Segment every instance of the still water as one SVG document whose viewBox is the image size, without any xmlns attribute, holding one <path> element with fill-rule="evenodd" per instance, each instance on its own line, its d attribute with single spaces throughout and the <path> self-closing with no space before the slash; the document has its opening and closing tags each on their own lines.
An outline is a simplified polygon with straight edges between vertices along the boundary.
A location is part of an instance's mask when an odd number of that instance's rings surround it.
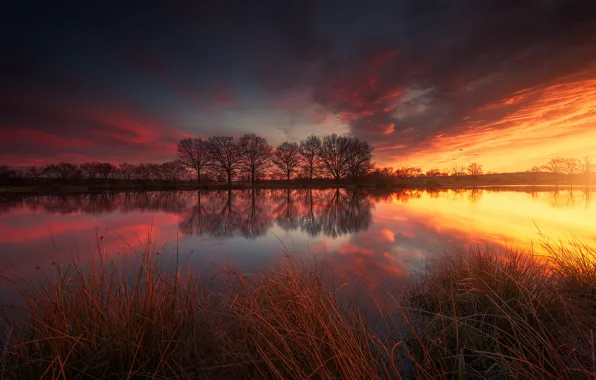
<svg viewBox="0 0 596 380">
<path fill-rule="evenodd" d="M 596 232 L 596 207 L 589 202 L 594 193 L 590 189 L 566 188 L 558 190 L 518 191 L 468 190 L 413 190 L 397 191 L 328 189 L 321 190 L 188 191 L 13 197 L 0 198 L 0 270 L 27 276 L 42 268 L 76 259 L 88 260 L 97 254 L 98 246 L 105 258 L 117 261 L 133 248 L 141 252 L 149 236 L 165 258 L 177 252 L 195 268 L 209 270 L 224 265 L 243 271 L 268 267 L 288 253 L 297 258 L 320 261 L 382 283 L 390 283 L 407 277 L 427 261 L 456 250 L 479 246 L 529 248 L 539 251 L 540 232 L 554 241 L 572 236 L 591 242 Z"/>
</svg>

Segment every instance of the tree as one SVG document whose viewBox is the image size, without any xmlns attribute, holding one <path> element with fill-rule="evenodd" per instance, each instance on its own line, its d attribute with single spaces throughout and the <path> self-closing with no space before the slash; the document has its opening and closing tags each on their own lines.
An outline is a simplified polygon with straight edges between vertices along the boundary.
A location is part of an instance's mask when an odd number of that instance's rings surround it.
<svg viewBox="0 0 596 380">
<path fill-rule="evenodd" d="M 351 137 L 348 165 L 348 173 L 354 178 L 367 174 L 372 167 L 372 151 L 373 149 L 367 141 L 352 137 Z"/>
<path fill-rule="evenodd" d="M 287 180 L 291 180 L 291 176 L 296 170 L 300 164 L 299 147 L 297 143 L 290 143 L 286 141 L 276 148 L 273 157 L 273 162 L 280 170 L 284 175 Z"/>
<path fill-rule="evenodd" d="M 119 165 L 117 171 L 120 178 L 128 181 L 132 179 L 134 175 L 135 165 L 124 162 Z"/>
<path fill-rule="evenodd" d="M 562 173 L 566 167 L 566 159 L 560 157 L 556 157 L 551 159 L 550 159 L 548 163 L 543 166 L 544 169 L 554 174 L 555 174 L 558 183 L 559 176 L 561 172 Z"/>
<path fill-rule="evenodd" d="M 141 164 L 136 165 L 133 170 L 135 178 L 145 181 L 147 181 L 152 178 L 151 177 L 151 173 L 150 169 L 147 164 L 143 163 L 139 163 Z"/>
<path fill-rule="evenodd" d="M 565 159 L 565 169 L 567 173 L 568 174 L 572 177 L 576 171 L 580 170 L 580 166 L 581 162 L 577 159 L 573 158 L 567 158 L 569 159 Z"/>
<path fill-rule="evenodd" d="M 167 161 L 159 165 L 159 173 L 160 179 L 169 181 L 173 182 L 182 179 L 185 169 L 185 164 L 177 160 Z"/>
<path fill-rule="evenodd" d="M 541 173 L 542 171 L 542 167 L 537 166 L 533 166 L 530 170 L 531 173 L 533 173 L 533 179 L 535 183 L 537 181 L 538 173 Z"/>
<path fill-rule="evenodd" d="M 28 167 L 25 173 L 26 178 L 30 178 L 35 182 L 37 182 L 43 173 L 43 168 L 42 168 L 35 166 L 32 166 Z"/>
<path fill-rule="evenodd" d="M 180 141 L 177 146 L 177 155 L 180 162 L 186 167 L 196 171 L 197 175 L 197 183 L 200 184 L 203 172 L 209 165 L 212 157 L 210 156 L 209 144 L 206 140 L 199 138 L 185 138 Z"/>
<path fill-rule="evenodd" d="M 305 139 L 300 142 L 300 156 L 303 164 L 304 170 L 310 182 L 312 182 L 312 179 L 319 165 L 319 155 L 321 148 L 321 140 L 318 136 L 314 135 L 310 135 Z"/>
<path fill-rule="evenodd" d="M 272 148 L 264 138 L 253 133 L 249 133 L 240 137 L 239 144 L 242 155 L 241 161 L 243 167 L 250 175 L 250 180 L 253 185 L 258 174 L 263 172 L 270 164 L 271 160 Z"/>
<path fill-rule="evenodd" d="M 587 156 L 581 160 L 580 168 L 582 173 L 582 174 L 589 175 L 593 172 L 596 165 L 593 164 L 592 161 L 591 157 Z"/>
<path fill-rule="evenodd" d="M 467 171 L 469 175 L 475 176 L 482 175 L 483 173 L 483 166 L 476 163 L 472 163 L 467 167 Z"/>
<path fill-rule="evenodd" d="M 580 169 L 582 173 L 585 176 L 588 183 L 596 165 L 593 164 L 592 161 L 591 157 L 587 156 L 581 160 L 581 162 Z"/>
<path fill-rule="evenodd" d="M 104 181 L 105 182 L 107 182 L 110 177 L 115 173 L 117 169 L 116 166 L 110 163 L 104 163 L 98 162 L 93 164 L 97 165 L 96 166 L 96 171 L 100 179 Z"/>
<path fill-rule="evenodd" d="M 0 179 L 11 179 L 16 177 L 17 175 L 15 170 L 10 168 L 6 165 L 0 165 Z"/>
<path fill-rule="evenodd" d="M 331 134 L 323 138 L 321 146 L 320 155 L 321 160 L 324 169 L 327 174 L 336 180 L 339 180 L 347 174 L 348 164 L 350 157 L 351 141 L 349 137 L 345 136 L 339 136 L 336 134 Z"/>
<path fill-rule="evenodd" d="M 224 173 L 226 176 L 228 185 L 231 185 L 233 177 L 241 166 L 242 154 L 238 141 L 230 136 L 213 136 L 208 138 L 209 150 L 209 154 L 214 166 Z"/>
<path fill-rule="evenodd" d="M 52 164 L 46 165 L 44 168 L 44 174 L 50 178 L 54 178 L 64 180 L 73 180 L 80 179 L 82 175 L 80 168 L 77 165 L 64 162 L 60 162 L 58 165 Z"/>
<path fill-rule="evenodd" d="M 427 171 L 426 174 L 427 177 L 432 177 L 441 176 L 441 171 L 438 169 L 431 169 Z"/>
<path fill-rule="evenodd" d="M 464 166 L 458 165 L 454 165 L 451 170 L 451 175 L 454 176 L 464 176 L 466 173 L 467 168 Z"/>
</svg>

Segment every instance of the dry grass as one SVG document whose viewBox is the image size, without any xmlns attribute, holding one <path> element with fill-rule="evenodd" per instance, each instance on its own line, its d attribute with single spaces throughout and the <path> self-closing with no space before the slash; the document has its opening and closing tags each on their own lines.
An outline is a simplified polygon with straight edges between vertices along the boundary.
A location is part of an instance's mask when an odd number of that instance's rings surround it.
<svg viewBox="0 0 596 380">
<path fill-rule="evenodd" d="M 595 286 L 596 265 L 578 267 L 579 263 L 594 262 L 596 253 L 586 245 L 563 245 L 556 247 L 546 242 L 550 257 L 536 257 L 529 253 L 512 252 L 502 253 L 478 250 L 445 258 L 432 266 L 423 276 L 418 286 L 407 294 L 407 313 L 417 321 L 411 328 L 416 332 L 416 339 L 410 339 L 407 354 L 414 361 L 419 372 L 428 370 L 448 376 L 472 378 L 595 378 L 593 329 L 596 325 L 596 312 L 586 313 L 583 298 L 577 298 Z"/>
<path fill-rule="evenodd" d="M 318 266 L 297 264 L 289 257 L 272 270 L 246 275 L 229 271 L 220 274 L 218 288 L 189 272 L 165 270 L 151 245 L 134 259 L 119 261 L 118 265 L 100 260 L 85 268 L 74 265 L 58 267 L 35 280 L 1 279 L 19 292 L 25 304 L 4 330 L 0 370 L 2 378 L 95 378 L 362 379 L 431 377 L 440 378 L 594 378 L 596 363 L 594 351 L 596 251 L 578 242 L 558 245 L 550 244 L 548 259 L 512 252 L 505 254 L 479 250 L 449 257 L 431 265 L 415 287 L 401 295 L 386 294 L 391 306 L 379 306 L 377 316 L 385 320 L 385 330 L 372 330 L 355 303 L 342 301 Z"/>
</svg>

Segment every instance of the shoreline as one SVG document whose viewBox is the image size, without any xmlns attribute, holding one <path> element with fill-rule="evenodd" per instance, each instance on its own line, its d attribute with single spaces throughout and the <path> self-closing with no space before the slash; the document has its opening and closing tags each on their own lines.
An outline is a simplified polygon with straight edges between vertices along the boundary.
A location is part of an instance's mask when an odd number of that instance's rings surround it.
<svg viewBox="0 0 596 380">
<path fill-rule="evenodd" d="M 468 181 L 464 183 L 438 182 L 414 180 L 405 180 L 400 182 L 388 183 L 349 183 L 345 182 L 333 183 L 304 183 L 300 182 L 292 183 L 283 182 L 279 183 L 272 182 L 258 183 L 253 186 L 249 183 L 240 182 L 231 184 L 209 184 L 203 185 L 183 183 L 165 184 L 111 184 L 107 185 L 89 184 L 49 184 L 22 186 L 12 186 L 0 185 L 0 195 L 14 196 L 35 195 L 72 195 L 84 193 L 144 192 L 159 191 L 212 191 L 235 190 L 264 190 L 297 189 L 303 190 L 312 189 L 322 190 L 339 188 L 353 190 L 387 190 L 391 191 L 408 190 L 451 190 L 480 189 L 498 191 L 525 191 L 530 192 L 555 191 L 563 189 L 589 189 L 595 185 L 572 183 L 489 183 Z"/>
</svg>

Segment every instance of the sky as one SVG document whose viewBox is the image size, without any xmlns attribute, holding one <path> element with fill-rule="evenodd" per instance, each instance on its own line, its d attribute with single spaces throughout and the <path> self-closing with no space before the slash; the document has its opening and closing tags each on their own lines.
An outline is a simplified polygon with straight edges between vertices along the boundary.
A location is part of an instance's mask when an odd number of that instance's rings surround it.
<svg viewBox="0 0 596 380">
<path fill-rule="evenodd" d="M 272 145 L 300 140 L 310 134 L 350 134 L 367 140 L 374 146 L 374 161 L 381 166 L 416 166 L 441 169 L 478 162 L 488 171 L 522 171 L 556 156 L 596 156 L 596 2 L 587 0 L 387 0 L 366 1 L 312 0 L 178 0 L 143 2 L 99 1 L 11 2 L 0 11 L 0 164 L 15 166 L 39 165 L 61 161 L 158 162 L 175 158 L 176 143 L 184 137 L 257 133 L 267 138 Z"/>
</svg>

